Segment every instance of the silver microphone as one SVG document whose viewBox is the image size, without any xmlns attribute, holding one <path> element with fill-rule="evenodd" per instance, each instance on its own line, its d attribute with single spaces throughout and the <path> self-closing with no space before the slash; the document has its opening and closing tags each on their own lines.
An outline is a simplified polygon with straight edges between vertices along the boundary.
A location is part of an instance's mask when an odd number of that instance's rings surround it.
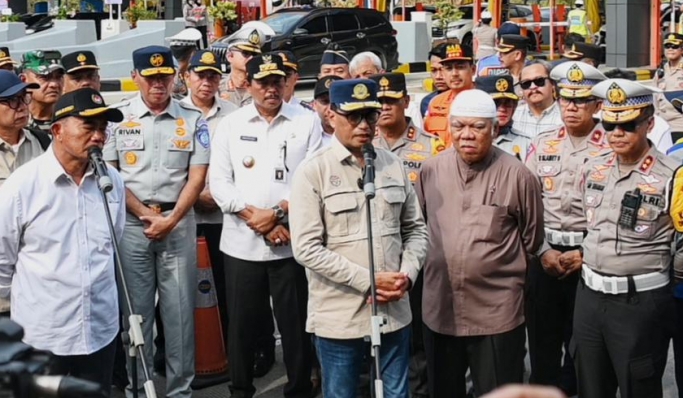
<svg viewBox="0 0 683 398">
<path fill-rule="evenodd" d="M 375 197 L 375 173 L 374 160 L 376 157 L 376 153 L 374 147 L 371 143 L 367 143 L 362 146 L 362 151 L 365 163 L 363 179 L 363 190 L 366 197 L 371 199 Z"/>
<path fill-rule="evenodd" d="M 96 146 L 92 146 L 94 147 L 89 148 L 88 153 L 90 160 L 92 166 L 98 179 L 98 185 L 101 190 L 106 193 L 113 189 L 113 184 L 111 179 L 108 174 L 107 166 L 104 161 L 102 157 L 102 152 L 100 148 Z"/>
</svg>

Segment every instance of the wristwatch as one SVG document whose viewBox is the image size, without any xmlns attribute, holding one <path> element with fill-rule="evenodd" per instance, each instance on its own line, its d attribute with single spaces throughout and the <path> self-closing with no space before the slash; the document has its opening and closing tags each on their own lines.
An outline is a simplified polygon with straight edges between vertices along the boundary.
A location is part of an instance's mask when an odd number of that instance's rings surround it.
<svg viewBox="0 0 683 398">
<path fill-rule="evenodd" d="M 273 209 L 278 220 L 282 220 L 286 215 L 286 214 L 283 208 L 279 205 L 276 205 L 271 208 Z"/>
</svg>

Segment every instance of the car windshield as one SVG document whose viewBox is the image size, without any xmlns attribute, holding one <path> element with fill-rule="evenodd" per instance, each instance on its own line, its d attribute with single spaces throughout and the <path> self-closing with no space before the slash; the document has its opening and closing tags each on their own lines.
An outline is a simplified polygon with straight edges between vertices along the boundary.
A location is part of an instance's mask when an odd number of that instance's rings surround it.
<svg viewBox="0 0 683 398">
<path fill-rule="evenodd" d="M 279 13 L 276 13 L 269 16 L 261 21 L 265 23 L 271 27 L 277 35 L 283 34 L 296 24 L 299 20 L 307 14 L 306 12 L 283 12 Z"/>
</svg>

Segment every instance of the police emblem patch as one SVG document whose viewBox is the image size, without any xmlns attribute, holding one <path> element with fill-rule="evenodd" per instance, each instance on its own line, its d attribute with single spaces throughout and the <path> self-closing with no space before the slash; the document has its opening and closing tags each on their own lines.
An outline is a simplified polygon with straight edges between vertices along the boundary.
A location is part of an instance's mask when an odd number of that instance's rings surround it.
<svg viewBox="0 0 683 398">
<path fill-rule="evenodd" d="M 495 86 L 496 90 L 500 92 L 504 92 L 508 90 L 509 86 L 508 81 L 504 79 L 500 79 L 496 81 Z"/>
<path fill-rule="evenodd" d="M 359 100 L 363 100 L 369 97 L 371 95 L 370 94 L 366 85 L 361 83 L 360 84 L 356 84 L 353 89 L 353 92 L 352 97 Z"/>
<path fill-rule="evenodd" d="M 151 56 L 149 61 L 152 66 L 157 67 L 161 66 L 164 62 L 164 58 L 162 54 L 156 53 Z"/>
<path fill-rule="evenodd" d="M 204 120 L 201 120 L 198 125 L 197 138 L 200 144 L 203 148 L 208 149 L 210 145 L 210 136 L 208 128 L 208 126 Z"/>
</svg>

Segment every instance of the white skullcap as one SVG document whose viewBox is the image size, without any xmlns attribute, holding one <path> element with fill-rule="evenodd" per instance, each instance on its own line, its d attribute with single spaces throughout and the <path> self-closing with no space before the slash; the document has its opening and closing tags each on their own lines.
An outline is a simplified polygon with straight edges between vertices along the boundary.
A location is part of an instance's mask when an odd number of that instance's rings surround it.
<svg viewBox="0 0 683 398">
<path fill-rule="evenodd" d="M 450 116 L 488 118 L 497 118 L 496 104 L 489 94 L 484 91 L 476 89 L 461 91 L 453 101 L 450 108 Z"/>
<path fill-rule="evenodd" d="M 488 11 L 483 11 L 481 14 L 481 18 L 484 19 L 492 19 L 492 14 Z"/>
</svg>

